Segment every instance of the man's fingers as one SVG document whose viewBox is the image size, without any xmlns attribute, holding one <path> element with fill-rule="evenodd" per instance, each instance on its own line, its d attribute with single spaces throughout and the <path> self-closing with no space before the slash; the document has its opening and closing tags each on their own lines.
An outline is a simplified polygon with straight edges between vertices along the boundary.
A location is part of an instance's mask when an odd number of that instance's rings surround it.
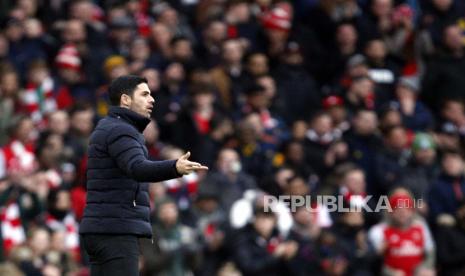
<svg viewBox="0 0 465 276">
<path fill-rule="evenodd" d="M 208 167 L 201 164 L 197 162 L 194 162 L 187 160 L 190 156 L 190 152 L 188 150 L 188 152 L 179 158 L 181 162 L 179 164 L 183 169 L 186 172 L 183 174 L 188 174 L 194 171 L 201 170 L 208 170 Z"/>
<path fill-rule="evenodd" d="M 196 162 L 194 162 L 188 161 L 190 162 L 186 165 L 191 166 L 201 166 L 201 164 Z"/>
<path fill-rule="evenodd" d="M 195 170 L 208 170 L 208 167 L 206 166 L 204 166 L 199 163 L 193 162 L 189 162 L 189 164 L 187 164 L 188 169 Z"/>
<path fill-rule="evenodd" d="M 183 155 L 179 158 L 182 159 L 187 160 L 190 156 L 190 151 L 187 152 Z"/>
<path fill-rule="evenodd" d="M 193 168 L 196 170 L 208 170 L 208 167 L 206 166 L 201 166 L 203 165 L 196 167 Z"/>
</svg>

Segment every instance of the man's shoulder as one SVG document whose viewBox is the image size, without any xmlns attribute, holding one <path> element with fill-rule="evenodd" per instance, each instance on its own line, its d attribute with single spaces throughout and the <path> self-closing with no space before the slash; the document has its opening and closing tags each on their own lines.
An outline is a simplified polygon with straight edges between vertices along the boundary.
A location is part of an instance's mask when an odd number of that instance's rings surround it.
<svg viewBox="0 0 465 276">
<path fill-rule="evenodd" d="M 137 130 L 132 126 L 129 124 L 125 122 L 112 117 L 107 116 L 100 120 L 97 125 L 95 130 L 98 131 L 98 130 L 103 131 L 109 140 L 115 139 L 121 136 L 128 135 L 126 136 L 131 136 L 135 138 L 137 138 L 139 134 Z"/>
</svg>

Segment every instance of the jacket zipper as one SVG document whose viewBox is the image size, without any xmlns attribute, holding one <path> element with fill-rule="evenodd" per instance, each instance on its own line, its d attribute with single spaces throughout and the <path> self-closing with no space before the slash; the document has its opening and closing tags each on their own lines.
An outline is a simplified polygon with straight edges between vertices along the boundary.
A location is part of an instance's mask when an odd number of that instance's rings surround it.
<svg viewBox="0 0 465 276">
<path fill-rule="evenodd" d="M 139 184 L 137 184 L 136 190 L 134 196 L 133 202 L 133 206 L 135 207 L 137 206 L 136 201 L 139 190 Z"/>
</svg>

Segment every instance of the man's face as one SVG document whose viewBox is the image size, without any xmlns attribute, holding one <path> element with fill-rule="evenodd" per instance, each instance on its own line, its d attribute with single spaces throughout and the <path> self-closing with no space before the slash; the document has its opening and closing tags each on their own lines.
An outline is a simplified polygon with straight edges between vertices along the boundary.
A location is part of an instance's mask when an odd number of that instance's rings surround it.
<svg viewBox="0 0 465 276">
<path fill-rule="evenodd" d="M 350 172 L 344 177 L 344 181 L 343 185 L 347 187 L 351 193 L 356 194 L 360 194 L 365 192 L 366 183 L 365 180 L 365 176 L 362 170 L 355 170 L 351 172 Z"/>
<path fill-rule="evenodd" d="M 408 225 L 410 221 L 411 221 L 414 214 L 414 209 L 410 208 L 395 208 L 391 214 L 390 212 L 393 221 L 395 224 L 401 227 Z"/>
<path fill-rule="evenodd" d="M 407 137 L 405 129 L 401 128 L 397 128 L 394 130 L 392 130 L 390 134 L 386 137 L 387 139 L 386 141 L 388 145 L 396 150 L 400 150 L 404 148 L 408 141 L 407 142 Z"/>
<path fill-rule="evenodd" d="M 444 118 L 453 122 L 456 122 L 461 119 L 465 111 L 464 106 L 461 102 L 457 101 L 448 101 L 443 107 L 441 112 Z"/>
<path fill-rule="evenodd" d="M 187 61 L 192 58 L 193 55 L 192 48 L 191 44 L 189 40 L 181 40 L 183 41 L 179 41 L 173 46 L 172 50 L 173 52 L 173 56 L 179 60 L 183 61 Z"/>
<path fill-rule="evenodd" d="M 428 149 L 421 149 L 415 152 L 414 151 L 414 156 L 417 162 L 421 164 L 422 165 L 428 165 L 433 164 L 436 158 L 436 152 L 434 149 L 430 148 Z"/>
<path fill-rule="evenodd" d="M 130 97 L 129 105 L 129 109 L 147 118 L 150 118 L 151 112 L 152 114 L 153 106 L 155 101 L 151 94 L 147 84 L 145 83 L 140 83 L 136 88 L 133 93 L 132 97 Z"/>
<path fill-rule="evenodd" d="M 165 203 L 160 207 L 159 216 L 160 221 L 166 226 L 171 226 L 175 224 L 177 222 L 178 218 L 178 210 L 175 203 Z"/>
<path fill-rule="evenodd" d="M 226 38 L 227 34 L 227 27 L 225 23 L 221 21 L 216 21 L 211 23 L 204 34 L 204 36 L 208 39 L 209 39 L 214 43 L 218 43 L 218 44 Z"/>
<path fill-rule="evenodd" d="M 265 93 L 268 97 L 270 99 L 274 98 L 276 94 L 276 85 L 275 81 L 272 77 L 268 76 L 265 76 L 258 79 L 257 78 L 257 83 L 265 88 Z"/>
<path fill-rule="evenodd" d="M 276 219 L 272 216 L 268 216 L 260 215 L 255 218 L 254 225 L 255 230 L 257 231 L 260 236 L 267 238 L 271 236 L 274 226 L 275 228 Z"/>
<path fill-rule="evenodd" d="M 32 235 L 29 242 L 30 244 L 31 249 L 38 255 L 40 255 L 44 253 L 48 250 L 50 241 L 49 239 L 50 239 L 49 235 L 47 231 L 43 229 L 37 229 Z"/>
<path fill-rule="evenodd" d="M 336 35 L 336 39 L 339 44 L 344 45 L 351 45 L 356 43 L 357 41 L 357 34 L 356 30 L 353 25 L 348 24 L 344 24 L 338 28 Z"/>
<path fill-rule="evenodd" d="M 449 154 L 445 156 L 444 156 L 442 161 L 442 165 L 443 169 L 447 175 L 454 177 L 457 177 L 463 174 L 464 170 L 464 163 L 462 158 L 457 154 Z"/>
<path fill-rule="evenodd" d="M 84 110 L 76 112 L 72 117 L 71 120 L 71 125 L 74 130 L 82 136 L 86 136 L 90 134 L 93 128 L 93 120 L 94 114 L 93 110 L 89 109 L 88 110 Z"/>
<path fill-rule="evenodd" d="M 296 178 L 295 178 L 288 184 L 287 189 L 287 193 L 292 196 L 305 196 L 309 194 L 310 190 L 308 185 L 306 184 L 304 179 L 299 177 L 298 177 Z"/>
<path fill-rule="evenodd" d="M 318 118 L 316 118 L 312 124 L 312 127 L 315 132 L 319 135 L 323 135 L 332 131 L 332 124 L 333 126 L 332 118 L 328 115 L 323 115 Z"/>
<path fill-rule="evenodd" d="M 365 112 L 360 112 L 356 117 L 354 121 L 354 127 L 357 134 L 362 135 L 369 135 L 373 134 L 376 130 L 378 124 L 378 120 L 375 112 L 371 111 L 363 111 Z"/>
<path fill-rule="evenodd" d="M 386 55 L 386 48 L 384 42 L 381 40 L 374 40 L 369 43 L 369 45 L 366 50 L 366 55 L 371 59 L 376 61 L 380 60 L 384 60 L 384 59 Z"/>
<path fill-rule="evenodd" d="M 63 32 L 62 35 L 63 40 L 67 42 L 78 43 L 86 41 L 87 35 L 85 27 L 85 26 L 82 21 L 77 20 L 73 19 L 75 20 L 69 20 L 66 24 Z"/>
<path fill-rule="evenodd" d="M 432 1 L 434 6 L 441 11 L 445 11 L 449 10 L 449 9 L 453 3 L 453 1 L 451 0 L 434 0 Z"/>
<path fill-rule="evenodd" d="M 463 42 L 462 33 L 461 29 L 457 26 L 454 25 L 449 27 L 444 30 L 444 42 L 447 47 L 451 50 L 454 51 L 459 50 L 463 48 Z"/>
<path fill-rule="evenodd" d="M 151 92 L 155 92 L 159 90 L 161 85 L 160 77 L 160 73 L 159 71 L 155 69 L 149 68 L 150 69 L 146 69 L 142 72 L 141 76 L 146 78 L 148 82 L 149 90 L 150 88 Z"/>
<path fill-rule="evenodd" d="M 33 138 L 31 134 L 34 132 L 34 125 L 31 119 L 26 119 L 22 121 L 21 121 L 17 128 L 16 133 L 16 138 L 23 143 L 30 143 Z"/>
<path fill-rule="evenodd" d="M 257 54 L 250 58 L 248 65 L 248 69 L 252 75 L 257 76 L 259 76 L 267 73 L 269 69 L 268 65 L 268 61 L 266 56 L 262 54 Z"/>
<path fill-rule="evenodd" d="M 243 54 L 243 50 L 239 41 L 235 40 L 228 40 L 230 41 L 226 41 L 223 45 L 223 59 L 228 63 L 236 63 L 241 61 Z"/>
<path fill-rule="evenodd" d="M 67 113 L 63 111 L 58 111 L 53 113 L 52 113 L 49 119 L 49 124 L 51 132 L 58 134 L 63 135 L 68 132 L 68 131 L 70 124 L 68 113 Z"/>
<path fill-rule="evenodd" d="M 374 13 L 377 17 L 381 17 L 388 16 L 392 10 L 392 5 L 393 7 L 392 0 L 376 0 L 378 1 L 373 1 L 372 7 L 373 15 Z"/>
<path fill-rule="evenodd" d="M 241 164 L 237 152 L 236 152 L 232 150 L 224 150 L 220 155 L 218 161 L 218 167 L 220 171 L 226 174 L 231 173 L 237 173 L 239 172 L 241 168 Z"/>
</svg>

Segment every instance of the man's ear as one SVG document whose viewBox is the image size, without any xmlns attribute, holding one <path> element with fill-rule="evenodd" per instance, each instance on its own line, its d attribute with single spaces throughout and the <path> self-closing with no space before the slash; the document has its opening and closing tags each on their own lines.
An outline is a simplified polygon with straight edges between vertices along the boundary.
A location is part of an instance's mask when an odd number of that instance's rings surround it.
<svg viewBox="0 0 465 276">
<path fill-rule="evenodd" d="M 121 97 L 120 102 L 122 107 L 130 107 L 131 103 L 132 100 L 130 96 L 126 94 L 122 94 Z"/>
</svg>

